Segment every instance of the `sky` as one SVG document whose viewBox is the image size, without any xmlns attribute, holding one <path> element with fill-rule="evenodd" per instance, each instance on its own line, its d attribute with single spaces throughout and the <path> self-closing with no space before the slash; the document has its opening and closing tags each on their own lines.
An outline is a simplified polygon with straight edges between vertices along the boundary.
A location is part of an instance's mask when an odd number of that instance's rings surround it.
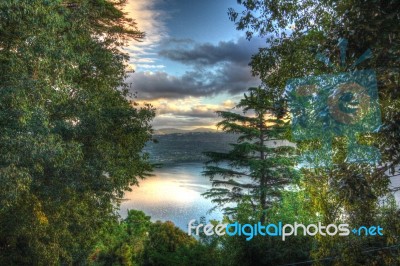
<svg viewBox="0 0 400 266">
<path fill-rule="evenodd" d="M 214 112 L 218 110 L 231 110 L 240 99 L 249 87 L 260 85 L 259 79 L 251 75 L 251 70 L 248 65 L 251 58 L 265 42 L 261 39 L 256 37 L 250 41 L 246 40 L 244 32 L 237 31 L 233 22 L 228 19 L 228 8 L 241 9 L 235 0 L 201 0 L 197 1 L 183 0 L 129 0 L 125 8 L 128 16 L 136 20 L 138 28 L 146 34 L 145 39 L 141 42 L 131 42 L 125 49 L 130 55 L 129 65 L 136 71 L 130 74 L 126 80 L 132 92 L 137 93 L 136 102 L 141 103 L 151 103 L 157 110 L 153 125 L 154 129 L 167 128 L 192 129 L 200 127 L 214 128 L 219 119 Z"/>
</svg>

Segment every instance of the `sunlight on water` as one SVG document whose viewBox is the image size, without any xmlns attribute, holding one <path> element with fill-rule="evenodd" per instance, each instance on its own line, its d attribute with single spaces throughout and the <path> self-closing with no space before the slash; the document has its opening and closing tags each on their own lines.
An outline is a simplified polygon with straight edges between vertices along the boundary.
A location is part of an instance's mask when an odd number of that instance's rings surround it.
<svg viewBox="0 0 400 266">
<path fill-rule="evenodd" d="M 199 163 L 193 163 L 191 164 L 181 164 L 154 170 L 154 176 L 140 182 L 140 187 L 132 187 L 132 191 L 125 194 L 125 199 L 121 204 L 120 213 L 123 218 L 126 217 L 128 209 L 135 209 L 144 211 L 146 214 L 151 216 L 153 221 L 158 220 L 165 221 L 170 220 L 183 230 L 187 230 L 187 223 L 192 219 L 199 219 L 202 215 L 209 219 L 222 219 L 222 215 L 219 211 L 215 211 L 210 214 L 207 212 L 214 206 L 210 201 L 200 195 L 211 187 L 209 180 L 200 174 L 203 170 L 203 165 Z"/>
<path fill-rule="evenodd" d="M 211 187 L 209 180 L 200 174 L 203 170 L 203 165 L 199 163 L 186 163 L 154 170 L 154 176 L 140 182 L 140 187 L 132 187 L 132 191 L 125 194 L 125 200 L 121 203 L 120 214 L 125 219 L 128 209 L 135 209 L 144 211 L 146 214 L 151 216 L 153 221 L 159 220 L 164 221 L 168 220 L 173 222 L 179 227 L 185 231 L 187 230 L 187 223 L 192 219 L 198 219 L 204 215 L 207 219 L 222 219 L 222 214 L 217 210 L 211 213 L 207 212 L 214 206 L 210 201 L 200 195 Z M 392 179 L 392 186 L 400 186 L 400 178 L 396 179 Z M 397 202 L 400 203 L 399 195 L 400 193 L 396 193 Z"/>
</svg>

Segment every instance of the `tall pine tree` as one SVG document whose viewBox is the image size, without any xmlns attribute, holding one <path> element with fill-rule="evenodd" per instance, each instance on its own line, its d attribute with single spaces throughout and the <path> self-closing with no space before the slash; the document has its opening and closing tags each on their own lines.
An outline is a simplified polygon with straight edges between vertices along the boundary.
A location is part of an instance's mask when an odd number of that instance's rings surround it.
<svg viewBox="0 0 400 266">
<path fill-rule="evenodd" d="M 260 211 L 260 221 L 265 222 L 266 217 L 265 213 L 272 203 L 280 198 L 280 193 L 291 181 L 296 175 L 295 167 L 294 148 L 284 139 L 287 131 L 288 121 L 283 115 L 282 106 L 269 95 L 267 90 L 260 88 L 250 88 L 236 107 L 242 110 L 242 114 L 233 112 L 221 111 L 216 112 L 224 119 L 216 125 L 226 132 L 240 135 L 235 143 L 231 144 L 232 148 L 228 153 L 214 152 L 206 152 L 209 159 L 206 163 L 204 175 L 210 178 L 213 187 L 203 194 L 206 198 L 211 198 L 213 202 L 221 206 L 226 214 L 236 214 L 236 204 L 246 200 L 250 201 L 254 211 Z"/>
</svg>

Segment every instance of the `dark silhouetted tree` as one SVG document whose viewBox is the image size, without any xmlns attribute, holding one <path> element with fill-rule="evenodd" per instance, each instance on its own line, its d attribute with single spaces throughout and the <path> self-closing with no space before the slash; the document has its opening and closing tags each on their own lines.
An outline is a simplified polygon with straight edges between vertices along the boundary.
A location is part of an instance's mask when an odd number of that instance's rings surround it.
<svg viewBox="0 0 400 266">
<path fill-rule="evenodd" d="M 207 162 L 203 174 L 210 178 L 213 187 L 203 195 L 211 199 L 215 203 L 223 207 L 226 214 L 231 214 L 236 212 L 235 204 L 248 199 L 255 210 L 261 213 L 259 217 L 261 222 L 265 222 L 265 212 L 273 202 L 279 199 L 282 189 L 296 178 L 297 174 L 293 167 L 295 166 L 294 148 L 289 142 L 285 141 L 287 130 L 288 120 L 281 116 L 283 107 L 264 90 L 260 88 L 250 88 L 236 107 L 244 112 L 243 114 L 232 112 L 219 111 L 218 114 L 223 120 L 217 124 L 224 132 L 238 134 L 237 143 L 231 144 L 232 148 L 228 153 L 214 152 L 204 153 L 210 158 Z"/>
</svg>

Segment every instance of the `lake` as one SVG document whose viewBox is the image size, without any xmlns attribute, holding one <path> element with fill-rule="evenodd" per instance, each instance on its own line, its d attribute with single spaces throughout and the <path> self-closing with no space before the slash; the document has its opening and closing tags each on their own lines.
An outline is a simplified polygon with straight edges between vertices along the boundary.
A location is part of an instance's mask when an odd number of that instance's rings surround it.
<svg viewBox="0 0 400 266">
<path fill-rule="evenodd" d="M 152 221 L 160 220 L 163 221 L 171 221 L 181 229 L 187 232 L 187 224 L 192 219 L 199 220 L 201 216 L 205 216 L 207 220 L 212 219 L 222 220 L 222 216 L 221 212 L 217 210 L 211 213 L 207 212 L 214 206 L 211 202 L 200 195 L 212 186 L 209 179 L 201 175 L 203 168 L 203 163 L 181 163 L 179 164 L 170 165 L 160 169 L 156 169 L 153 176 L 141 181 L 139 187 L 133 186 L 131 192 L 126 192 L 125 199 L 121 204 L 120 210 L 120 214 L 124 219 L 127 215 L 127 210 L 132 209 L 141 210 L 152 217 Z M 391 186 L 400 186 L 400 178 L 393 178 Z M 400 192 L 395 194 L 398 205 L 400 202 Z"/>
<path fill-rule="evenodd" d="M 201 175 L 203 168 L 203 163 L 181 163 L 154 170 L 154 176 L 150 177 L 145 180 L 140 181 L 139 187 L 132 187 L 132 192 L 125 192 L 125 200 L 121 203 L 120 214 L 124 219 L 127 215 L 127 209 L 134 209 L 143 211 L 148 215 L 152 217 L 152 221 L 160 220 L 163 221 L 171 221 L 177 226 L 187 232 L 187 224 L 192 219 L 199 220 L 201 216 L 205 216 L 207 220 L 210 219 L 222 219 L 222 213 L 217 210 L 211 213 L 207 212 L 214 206 L 210 200 L 204 198 L 201 193 L 206 192 L 211 186 L 209 179 Z"/>
</svg>

